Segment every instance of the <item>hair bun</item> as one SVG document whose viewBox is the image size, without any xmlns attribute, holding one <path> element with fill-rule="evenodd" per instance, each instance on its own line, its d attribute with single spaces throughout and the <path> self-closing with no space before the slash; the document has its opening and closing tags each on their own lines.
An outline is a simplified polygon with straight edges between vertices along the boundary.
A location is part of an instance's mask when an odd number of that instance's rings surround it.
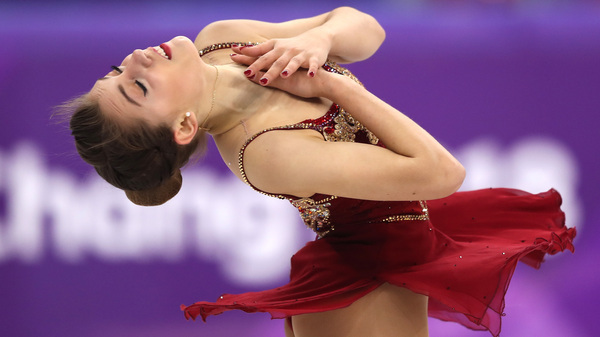
<svg viewBox="0 0 600 337">
<path fill-rule="evenodd" d="M 171 177 L 171 178 L 156 187 L 144 190 L 135 191 L 129 190 L 125 190 L 127 198 L 135 204 L 142 206 L 157 206 L 163 204 L 175 196 L 179 191 L 182 185 L 182 178 L 181 171 L 178 169 Z"/>
</svg>

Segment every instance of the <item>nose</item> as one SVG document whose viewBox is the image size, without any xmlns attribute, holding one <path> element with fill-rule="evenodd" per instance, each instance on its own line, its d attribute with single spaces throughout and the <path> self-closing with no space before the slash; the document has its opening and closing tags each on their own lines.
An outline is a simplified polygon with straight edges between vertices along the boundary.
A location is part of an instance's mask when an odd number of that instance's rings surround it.
<svg viewBox="0 0 600 337">
<path fill-rule="evenodd" d="M 143 50 L 137 49 L 132 53 L 132 60 L 133 60 L 135 64 L 139 64 L 143 67 L 148 67 L 152 64 L 152 60 L 147 56 Z"/>
</svg>

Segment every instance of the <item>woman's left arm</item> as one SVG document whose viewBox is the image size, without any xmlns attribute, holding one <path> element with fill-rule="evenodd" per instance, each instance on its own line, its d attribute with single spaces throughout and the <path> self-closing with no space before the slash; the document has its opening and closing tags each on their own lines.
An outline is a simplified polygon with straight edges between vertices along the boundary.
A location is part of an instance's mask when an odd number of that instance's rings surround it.
<svg viewBox="0 0 600 337">
<path fill-rule="evenodd" d="M 266 41 L 257 46 L 232 48 L 237 55 L 233 56 L 233 60 L 240 63 L 249 64 L 249 76 L 261 70 L 268 70 L 264 77 L 271 80 L 280 75 L 284 77 L 289 76 L 300 68 L 306 68 L 308 76 L 316 74 L 319 67 L 323 65 L 327 59 L 340 63 L 349 63 L 363 60 L 369 57 L 379 48 L 385 37 L 385 31 L 372 16 L 349 7 L 341 7 L 314 17 L 289 21 L 281 23 L 271 23 L 248 20 L 235 20 L 219 21 L 211 24 L 201 31 L 196 40 L 197 45 L 228 41 Z"/>
</svg>

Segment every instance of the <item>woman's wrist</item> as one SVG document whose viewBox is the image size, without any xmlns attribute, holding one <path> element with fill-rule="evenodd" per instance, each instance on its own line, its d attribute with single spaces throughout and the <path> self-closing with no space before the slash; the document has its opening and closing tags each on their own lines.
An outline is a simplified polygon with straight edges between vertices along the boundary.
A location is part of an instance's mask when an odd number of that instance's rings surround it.
<svg viewBox="0 0 600 337">
<path fill-rule="evenodd" d="M 327 49 L 327 53 L 329 54 L 333 45 L 336 34 L 332 28 L 327 25 L 327 21 L 324 24 L 316 27 L 308 31 L 313 35 L 313 39 L 321 42 L 322 47 Z"/>
<path fill-rule="evenodd" d="M 358 94 L 358 90 L 364 89 L 362 87 L 351 79 L 343 75 L 327 72 L 324 71 L 323 73 L 318 75 L 320 77 L 325 77 L 323 88 L 324 93 L 321 97 L 326 97 L 332 101 L 342 105 L 347 101 L 347 99 L 353 95 Z"/>
</svg>

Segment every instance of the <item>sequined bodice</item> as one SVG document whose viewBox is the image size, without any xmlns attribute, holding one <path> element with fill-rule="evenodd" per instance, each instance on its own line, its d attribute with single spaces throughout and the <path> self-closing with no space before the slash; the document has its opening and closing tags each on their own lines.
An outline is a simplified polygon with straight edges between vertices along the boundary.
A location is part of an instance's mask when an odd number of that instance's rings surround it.
<svg viewBox="0 0 600 337">
<path fill-rule="evenodd" d="M 322 117 L 315 119 L 309 119 L 295 124 L 276 127 L 263 130 L 247 139 L 239 153 L 239 167 L 243 180 L 254 189 L 263 194 L 277 198 L 289 200 L 293 206 L 297 208 L 304 223 L 320 237 L 323 237 L 339 226 L 346 224 L 407 221 L 408 220 L 428 220 L 427 206 L 424 201 L 399 202 L 395 201 L 374 201 L 345 198 L 332 195 L 316 194 L 310 197 L 300 198 L 290 195 L 266 193 L 252 185 L 245 173 L 243 162 L 244 154 L 247 147 L 252 141 L 264 133 L 276 130 L 287 130 L 310 129 L 320 132 L 326 141 L 335 141 L 367 143 L 376 146 L 384 146 L 373 133 L 368 130 L 343 109 L 334 103 Z M 329 60 L 323 67 L 325 70 L 347 76 L 358 82 L 357 78 L 346 69 Z M 201 56 L 211 51 L 226 48 L 230 48 L 233 42 L 229 42 L 209 46 L 200 51 Z M 252 44 L 254 43 L 235 43 L 239 45 Z"/>
<path fill-rule="evenodd" d="M 397 202 L 373 201 L 354 199 L 322 194 L 315 194 L 311 197 L 299 198 L 288 195 L 267 193 L 253 186 L 246 176 L 243 164 L 243 158 L 246 147 L 255 139 L 264 133 L 276 130 L 286 130 L 309 129 L 315 130 L 321 133 L 326 141 L 337 141 L 370 143 L 376 146 L 383 146 L 373 134 L 356 121 L 343 109 L 334 103 L 325 115 L 317 119 L 309 119 L 296 124 L 271 128 L 261 131 L 248 139 L 240 151 L 239 158 L 239 167 L 244 181 L 261 193 L 277 198 L 289 200 L 293 206 L 297 208 L 304 223 L 320 237 L 323 237 L 342 224 L 404 221 L 405 220 L 428 220 L 427 211 L 425 202 Z"/>
</svg>

